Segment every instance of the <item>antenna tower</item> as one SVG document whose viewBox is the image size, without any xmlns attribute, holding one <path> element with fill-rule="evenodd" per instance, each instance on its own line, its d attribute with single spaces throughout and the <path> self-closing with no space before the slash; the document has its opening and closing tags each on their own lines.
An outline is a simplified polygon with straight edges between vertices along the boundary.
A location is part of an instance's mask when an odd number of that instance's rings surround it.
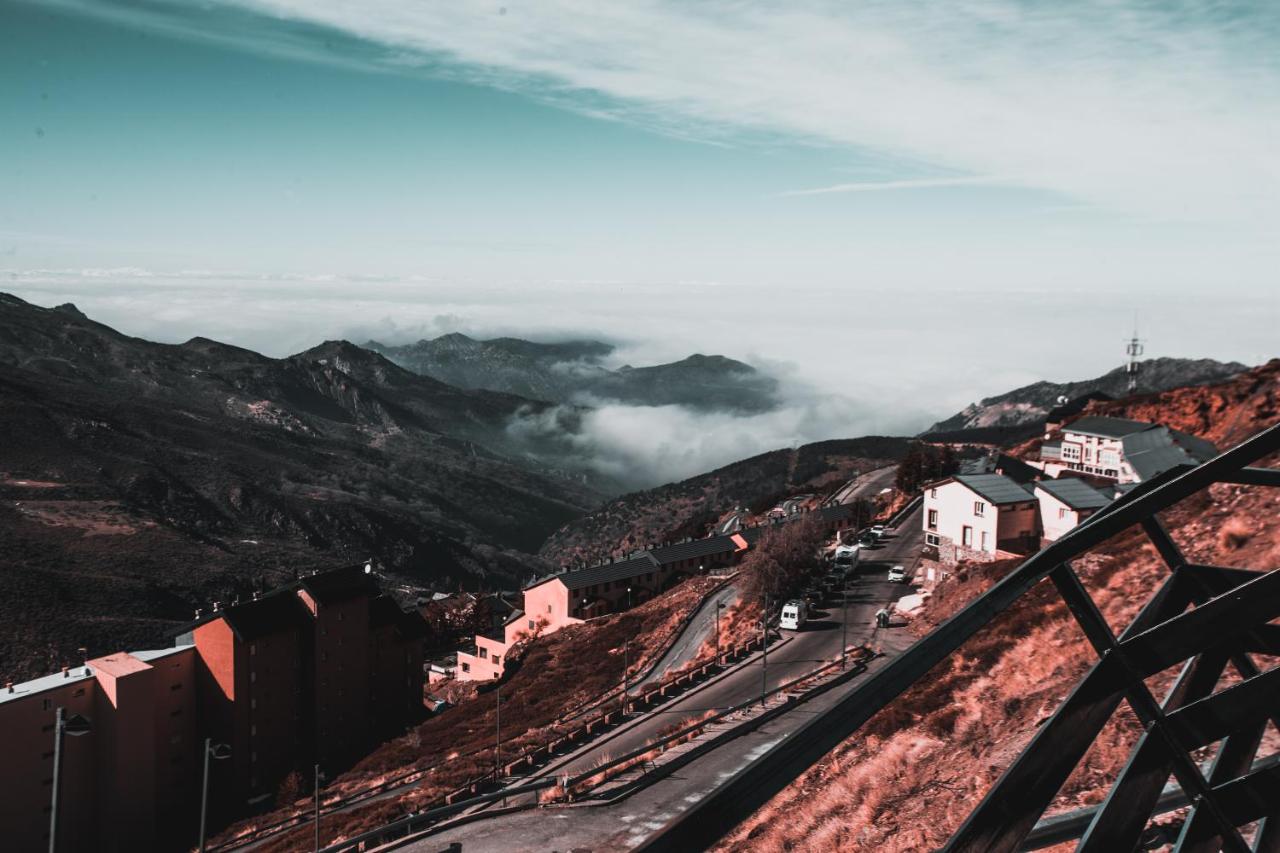
<svg viewBox="0 0 1280 853">
<path fill-rule="evenodd" d="M 1128 391 L 1131 395 L 1136 391 L 1141 370 L 1141 364 L 1139 359 L 1144 353 L 1143 341 L 1138 336 L 1136 317 L 1133 335 L 1126 345 L 1126 353 L 1129 359 L 1126 366 Z"/>
</svg>

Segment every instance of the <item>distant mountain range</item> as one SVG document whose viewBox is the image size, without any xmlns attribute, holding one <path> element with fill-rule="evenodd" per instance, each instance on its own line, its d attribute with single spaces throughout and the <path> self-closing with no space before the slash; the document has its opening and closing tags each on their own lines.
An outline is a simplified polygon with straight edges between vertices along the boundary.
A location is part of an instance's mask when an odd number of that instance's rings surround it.
<svg viewBox="0 0 1280 853">
<path fill-rule="evenodd" d="M 1034 424 L 1043 421 L 1046 414 L 1057 405 L 1060 398 L 1075 399 L 1091 392 L 1101 392 L 1113 398 L 1130 397 L 1127 385 L 1128 378 L 1125 368 L 1120 367 L 1094 379 L 1075 382 L 1057 383 L 1041 381 L 971 404 L 960 412 L 931 426 L 925 433 L 947 433 L 962 430 L 990 430 Z M 1157 358 L 1143 361 L 1136 394 L 1147 394 L 1180 387 L 1200 385 L 1224 380 L 1249 369 L 1246 365 L 1234 362 L 1224 363 L 1209 359 Z"/>
<path fill-rule="evenodd" d="M 754 413 L 772 410 L 779 405 L 777 381 L 742 362 L 722 356 L 696 354 L 677 362 L 644 367 L 605 368 L 602 362 L 616 349 L 610 344 L 590 340 L 538 343 L 511 337 L 481 340 L 455 333 L 402 346 L 388 346 L 372 340 L 363 345 L 411 371 L 463 388 L 510 393 L 533 399 L 564 403 L 608 401 L 647 406 L 680 405 L 703 411 Z"/>
<path fill-rule="evenodd" d="M 546 462 L 554 447 L 540 453 L 506 429 L 514 413 L 544 410 L 551 404 L 495 392 L 462 389 L 407 371 L 374 352 L 333 341 L 281 360 L 201 338 L 173 346 L 132 338 L 87 318 L 71 305 L 44 309 L 0 293 L 0 537 L 6 559 L 0 581 L 0 671 L 20 678 L 71 660 L 78 645 L 97 653 L 158 642 L 198 606 L 248 593 L 255 582 L 277 583 L 299 569 L 374 558 L 397 578 L 435 586 L 512 584 L 543 566 L 532 554 L 552 531 L 587 512 L 616 489 Z"/>
</svg>

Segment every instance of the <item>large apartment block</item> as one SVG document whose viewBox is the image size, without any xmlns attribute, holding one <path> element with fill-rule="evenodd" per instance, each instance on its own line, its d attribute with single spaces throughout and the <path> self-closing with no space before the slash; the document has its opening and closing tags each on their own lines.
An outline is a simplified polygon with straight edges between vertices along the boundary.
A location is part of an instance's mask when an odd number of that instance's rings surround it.
<svg viewBox="0 0 1280 853">
<path fill-rule="evenodd" d="M 315 762 L 331 774 L 344 769 L 381 741 L 396 735 L 422 715 L 424 622 L 416 612 L 406 612 L 379 591 L 363 565 L 308 575 L 285 587 L 199 616 L 172 648 L 111 654 L 56 674 L 0 689 L 0 725 L 8 734 L 9 751 L 0 762 L 0 829 L 6 850 L 47 849 L 52 787 L 56 709 L 88 718 L 89 733 L 64 739 L 60 781 L 59 851 L 171 850 L 193 846 L 197 835 L 204 738 L 230 746 L 230 757 L 210 764 L 210 826 L 268 804 L 286 776 L 295 771 L 309 774 Z"/>
<path fill-rule="evenodd" d="M 1062 438 L 1043 442 L 1040 449 L 1041 460 L 1050 476 L 1065 471 L 1127 483 L 1146 481 L 1166 470 L 1179 465 L 1194 465 L 1208 460 L 1217 454 L 1216 446 L 1204 439 L 1154 423 L 1101 416 L 1087 416 L 1060 427 Z"/>
</svg>

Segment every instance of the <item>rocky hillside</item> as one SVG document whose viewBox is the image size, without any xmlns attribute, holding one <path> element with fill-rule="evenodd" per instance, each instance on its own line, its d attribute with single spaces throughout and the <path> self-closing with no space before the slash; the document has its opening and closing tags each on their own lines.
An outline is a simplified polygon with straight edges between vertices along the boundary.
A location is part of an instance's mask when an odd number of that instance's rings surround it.
<svg viewBox="0 0 1280 853">
<path fill-rule="evenodd" d="M 961 430 L 998 427 L 1010 427 L 1040 422 L 1060 398 L 1074 399 L 1091 392 L 1102 392 L 1116 399 L 1128 396 L 1126 370 L 1121 367 L 1093 379 L 1075 382 L 1057 383 L 1042 381 L 971 404 L 960 412 L 931 426 L 926 433 L 947 433 Z M 1144 394 L 1220 381 L 1246 370 L 1248 366 L 1234 362 L 1224 363 L 1209 359 L 1157 358 L 1143 361 L 1137 393 Z"/>
<path fill-rule="evenodd" d="M 376 354 L 335 341 L 290 358 L 276 359 L 203 339 L 168 346 L 131 338 L 88 319 L 70 306 L 47 310 L 0 294 L 0 541 L 5 542 L 5 572 L 0 578 L 0 674 L 16 680 L 71 660 L 77 646 L 89 646 L 91 655 L 164 641 L 166 631 L 190 617 L 194 607 L 286 577 L 298 569 L 376 557 L 397 580 L 427 586 L 514 585 L 544 565 L 530 555 L 552 531 L 599 504 L 600 492 L 528 458 L 504 430 L 512 412 L 542 405 L 509 395 L 460 389 L 404 370 Z"/>
<path fill-rule="evenodd" d="M 1086 670 L 1094 654 L 1051 585 L 1044 582 L 861 729 L 734 832 L 719 849 L 735 851 L 786 849 L 791 839 L 806 838 L 806 850 L 911 851 L 940 848 Z M 1265 569 L 1280 568 L 1280 493 L 1273 489 L 1218 485 L 1161 515 L 1191 562 Z M 1187 388 L 1111 406 L 1110 414 L 1158 420 L 1228 445 L 1280 421 L 1275 405 L 1280 363 L 1275 361 L 1216 386 Z M 1138 529 L 1131 529 L 1073 563 L 1109 623 L 1126 624 L 1167 576 L 1167 569 Z M 1051 814 L 1097 804 L 1107 794 L 1107 781 L 1124 765 L 1142 727 L 1124 705 L 1049 810 Z M 1013 564 L 963 565 L 949 581 L 939 585 L 911 627 L 920 637 L 1000 579 Z M 1152 691 L 1162 696 L 1177 668 L 1152 679 Z M 1167 818 L 1175 837 L 1180 817 L 1175 813 Z M 1280 746 L 1274 732 L 1263 753 Z"/>
<path fill-rule="evenodd" d="M 822 442 L 764 453 L 693 478 L 616 498 L 592 513 L 567 524 L 550 537 L 539 552 L 547 560 L 561 564 L 595 560 L 611 554 L 621 554 L 650 543 L 705 534 L 709 525 L 737 506 L 759 513 L 784 497 L 801 492 L 831 490 L 856 474 L 895 463 L 906 453 L 911 441 L 905 438 L 867 437 Z"/>
<path fill-rule="evenodd" d="M 595 341 L 539 343 L 513 338 L 478 340 L 456 333 L 403 346 L 388 346 L 372 340 L 364 345 L 410 370 L 462 388 L 508 392 L 528 398 L 566 403 L 597 399 L 644 406 L 681 405 L 699 410 L 749 413 L 773 410 L 777 405 L 777 382 L 746 364 L 722 356 L 697 354 L 677 362 L 645 367 L 624 366 L 613 371 L 603 366 L 602 361 L 615 350 L 612 345 Z"/>
</svg>

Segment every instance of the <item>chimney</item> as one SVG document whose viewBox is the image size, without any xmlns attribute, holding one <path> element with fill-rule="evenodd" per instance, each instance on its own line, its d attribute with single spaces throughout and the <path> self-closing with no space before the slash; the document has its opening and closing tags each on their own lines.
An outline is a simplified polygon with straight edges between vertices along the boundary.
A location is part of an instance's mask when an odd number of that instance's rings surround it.
<svg viewBox="0 0 1280 853">
<path fill-rule="evenodd" d="M 62 673 L 64 678 L 69 678 L 69 667 L 65 665 L 62 668 Z"/>
<path fill-rule="evenodd" d="M 202 617 L 203 611 L 202 607 L 195 609 L 195 616 L 194 618 L 198 620 Z"/>
<path fill-rule="evenodd" d="M 220 602 L 215 600 L 212 604 L 212 611 L 217 613 L 220 609 Z"/>
<path fill-rule="evenodd" d="M 260 592 L 259 591 L 255 589 L 252 593 L 252 600 L 258 600 L 260 596 Z"/>
<path fill-rule="evenodd" d="M 7 692 L 11 694 L 14 693 L 14 683 L 10 681 L 6 683 Z"/>
</svg>

